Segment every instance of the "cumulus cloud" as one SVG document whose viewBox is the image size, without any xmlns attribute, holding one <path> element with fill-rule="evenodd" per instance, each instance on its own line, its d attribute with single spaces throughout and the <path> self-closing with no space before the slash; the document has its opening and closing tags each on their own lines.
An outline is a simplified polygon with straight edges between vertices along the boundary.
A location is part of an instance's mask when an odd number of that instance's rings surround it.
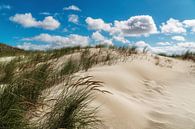
<svg viewBox="0 0 195 129">
<path fill-rule="evenodd" d="M 11 9 L 11 6 L 9 5 L 0 5 L 0 10 L 6 9 L 9 10 Z"/>
<path fill-rule="evenodd" d="M 170 39 L 174 40 L 179 41 L 185 41 L 185 37 L 181 36 L 174 36 Z"/>
<path fill-rule="evenodd" d="M 94 41 L 98 44 L 109 45 L 113 45 L 112 40 L 110 39 L 105 38 L 100 32 L 97 31 L 93 33 L 92 36 L 91 36 Z"/>
<path fill-rule="evenodd" d="M 121 21 L 115 21 L 114 24 L 109 23 L 105 23 L 102 19 L 94 19 L 90 17 L 89 16 L 86 20 L 87 25 L 88 23 L 88 28 L 93 30 L 97 30 L 101 31 L 102 30 L 110 33 L 110 35 L 117 35 L 121 37 L 137 36 L 146 35 L 157 33 L 157 28 L 152 17 L 147 15 L 140 15 L 142 16 L 137 16 L 131 17 L 127 20 Z"/>
<path fill-rule="evenodd" d="M 74 5 L 72 5 L 68 7 L 64 7 L 63 10 L 71 10 L 76 11 L 80 11 L 82 10 L 78 7 Z"/>
<path fill-rule="evenodd" d="M 87 46 L 90 42 L 90 38 L 87 36 L 83 36 L 75 34 L 68 35 L 67 37 L 55 35 L 45 34 L 40 34 L 40 35 L 29 38 L 24 38 L 23 41 L 27 42 L 32 41 L 36 41 L 44 43 L 49 44 L 56 47 L 60 48 L 63 47 L 78 46 Z"/>
<path fill-rule="evenodd" d="M 101 19 L 94 19 L 90 17 L 87 17 L 86 20 L 85 20 L 88 25 L 88 28 L 92 30 L 96 30 L 101 31 L 102 30 L 106 31 L 110 31 L 111 27 L 111 24 L 107 23 L 106 23 Z"/>
<path fill-rule="evenodd" d="M 194 33 L 195 31 L 195 19 L 191 19 L 193 20 L 184 20 L 183 22 L 186 26 L 187 28 L 191 28 Z"/>
<path fill-rule="evenodd" d="M 177 33 L 185 33 L 186 31 L 184 24 L 178 20 L 171 18 L 165 23 L 161 23 L 163 24 L 160 26 L 162 34 L 163 33 L 168 33 L 166 34 Z"/>
<path fill-rule="evenodd" d="M 92 35 L 92 39 L 96 40 L 97 41 L 105 40 L 105 38 L 101 33 L 97 31 L 96 33 L 95 31 Z"/>
<path fill-rule="evenodd" d="M 143 49 L 143 48 L 147 47 L 149 49 L 146 49 L 153 53 L 162 53 L 170 55 L 175 54 L 182 54 L 189 50 L 190 51 L 195 52 L 195 42 L 183 42 L 175 43 L 163 42 L 159 42 L 158 41 L 157 46 L 152 46 L 144 41 L 136 41 L 138 42 L 134 43 L 134 46 L 137 46 L 137 49 L 142 51 Z"/>
<path fill-rule="evenodd" d="M 116 21 L 114 22 L 114 26 L 111 33 L 117 33 L 124 36 L 136 36 L 147 35 L 157 33 L 157 28 L 154 21 L 152 17 L 147 15 L 142 15 L 138 16 L 131 17 L 127 20 L 123 21 Z"/>
<path fill-rule="evenodd" d="M 68 21 L 74 23 L 74 24 L 78 24 L 79 23 L 79 19 L 78 15 L 72 14 L 68 16 Z"/>
<path fill-rule="evenodd" d="M 55 19 L 51 16 L 49 16 L 45 17 L 43 21 L 38 21 L 33 17 L 31 13 L 27 13 L 23 14 L 17 14 L 14 16 L 10 17 L 10 21 L 17 23 L 23 26 L 24 27 L 28 28 L 32 27 L 41 28 L 49 30 L 53 30 L 57 29 L 60 25 L 60 22 Z"/>
</svg>

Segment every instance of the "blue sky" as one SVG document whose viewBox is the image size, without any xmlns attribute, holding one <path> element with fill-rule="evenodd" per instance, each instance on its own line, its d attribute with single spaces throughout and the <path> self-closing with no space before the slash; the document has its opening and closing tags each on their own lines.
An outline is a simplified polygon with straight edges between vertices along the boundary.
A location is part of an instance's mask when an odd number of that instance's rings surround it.
<svg viewBox="0 0 195 129">
<path fill-rule="evenodd" d="M 153 52 L 182 52 L 188 49 L 195 51 L 195 0 L 116 0 L 27 0 L 0 0 L 0 42 L 26 49 L 44 49 L 57 48 L 69 46 L 79 45 L 83 46 L 91 44 L 127 45 L 136 45 L 140 47 L 148 46 Z"/>
</svg>

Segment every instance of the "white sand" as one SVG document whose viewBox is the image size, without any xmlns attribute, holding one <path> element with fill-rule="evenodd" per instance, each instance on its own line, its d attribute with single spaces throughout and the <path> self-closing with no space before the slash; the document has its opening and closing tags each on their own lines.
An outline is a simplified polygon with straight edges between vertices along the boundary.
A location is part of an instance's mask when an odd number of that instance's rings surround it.
<svg viewBox="0 0 195 129">
<path fill-rule="evenodd" d="M 104 88 L 113 94 L 98 94 L 98 95 L 93 105 L 101 105 L 99 111 L 99 115 L 103 118 L 105 126 L 100 128 L 109 129 L 195 129 L 195 66 L 192 62 L 184 61 L 162 57 L 156 57 L 149 55 L 151 56 L 135 56 L 133 60 L 131 59 L 125 63 L 121 63 L 117 65 L 109 66 L 101 66 L 93 68 L 86 73 L 81 73 L 84 75 L 93 75 L 95 80 L 99 80 L 104 82 Z"/>
<path fill-rule="evenodd" d="M 94 76 L 94 80 L 96 80 L 104 82 L 104 89 L 105 89 L 113 94 L 106 94 L 98 93 L 96 98 L 92 104 L 92 106 L 100 106 L 98 115 L 103 119 L 104 123 L 99 129 L 195 129 L 195 63 L 152 55 L 146 55 L 138 54 L 129 58 L 127 62 L 122 62 L 115 65 L 109 66 L 97 66 L 91 69 L 87 72 L 82 72 L 76 73 L 80 76 L 85 76 L 90 75 Z M 48 100 L 57 98 L 59 95 L 61 90 L 63 89 L 61 84 L 50 88 L 51 92 L 45 91 L 47 94 L 43 93 Z M 41 116 L 43 116 L 45 112 L 50 111 L 46 106 L 41 113 L 40 111 Z M 65 61 L 61 57 L 56 63 Z M 31 122 L 35 122 L 40 118 L 34 118 Z M 58 68 L 64 63 L 60 63 L 56 68 Z M 52 106 L 53 102 L 48 104 Z M 45 120 L 40 117 L 44 121 Z"/>
</svg>

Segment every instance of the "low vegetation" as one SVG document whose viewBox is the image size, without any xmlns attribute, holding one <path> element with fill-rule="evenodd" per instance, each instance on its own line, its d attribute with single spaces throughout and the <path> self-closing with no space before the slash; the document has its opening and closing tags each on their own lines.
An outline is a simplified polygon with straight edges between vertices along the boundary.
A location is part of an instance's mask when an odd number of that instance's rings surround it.
<svg viewBox="0 0 195 129">
<path fill-rule="evenodd" d="M 48 118 L 48 122 L 46 122 L 43 128 L 46 129 L 50 128 L 51 129 L 57 129 L 61 128 L 70 129 L 93 129 L 97 128 L 98 125 L 102 123 L 101 119 L 97 117 L 97 108 L 90 107 L 89 105 L 95 96 L 94 97 L 94 92 L 100 92 L 99 88 L 101 87 L 101 82 L 97 81 L 93 81 L 91 77 L 89 76 L 87 77 L 83 77 L 75 81 L 72 80 L 75 78 L 68 78 L 64 86 L 64 89 L 61 94 L 59 98 L 56 101 L 58 102 L 54 105 L 54 109 L 49 113 Z M 101 92 L 107 92 L 102 90 Z"/>
<path fill-rule="evenodd" d="M 90 104 L 93 100 L 97 92 L 108 93 L 107 91 L 102 90 L 102 82 L 94 80 L 91 76 L 83 77 L 74 76 L 76 72 L 83 71 L 87 71 L 96 65 L 109 65 L 113 64 L 119 60 L 123 59 L 124 61 L 130 56 L 137 53 L 137 47 L 119 47 L 98 45 L 94 47 L 73 47 L 44 51 L 26 51 L 0 44 L 0 57 L 4 57 L 15 56 L 15 58 L 10 61 L 0 62 L 0 129 L 60 129 L 58 128 L 67 129 L 93 129 L 98 128 L 99 125 L 103 124 L 102 120 L 97 116 L 98 111 L 98 107 L 91 107 Z M 51 88 L 55 88 L 58 84 L 62 86 L 61 92 L 57 94 L 57 98 L 45 102 L 44 92 Z M 182 55 L 171 55 L 171 57 L 195 61 L 195 54 L 188 51 Z M 42 111 L 42 116 L 35 113 L 41 108 L 39 107 L 49 107 L 49 111 Z M 158 65 L 160 60 L 156 55 L 155 60 L 156 60 L 155 64 Z M 36 118 L 40 118 L 35 122 L 32 122 L 32 118 Z M 144 47 L 143 53 L 147 53 L 148 49 Z M 51 101 L 53 103 L 52 108 L 48 106 Z M 164 54 L 159 54 L 162 56 L 169 56 Z"/>
<path fill-rule="evenodd" d="M 0 129 L 56 129 L 60 128 L 69 129 L 81 129 L 95 128 L 102 123 L 101 119 L 97 115 L 98 108 L 89 106 L 94 97 L 95 93 L 98 92 L 107 93 L 106 91 L 100 90 L 103 82 L 92 80 L 92 77 L 82 77 L 75 79 L 74 74 L 79 71 L 86 71 L 98 64 L 105 65 L 110 65 L 123 56 L 124 58 L 136 53 L 136 47 L 110 47 L 99 45 L 94 48 L 90 47 L 81 48 L 81 47 L 64 48 L 56 50 L 40 51 L 26 51 L 4 45 L 0 47 L 3 52 L 0 56 L 2 57 L 13 56 L 17 57 L 7 62 L 0 62 Z M 49 113 L 46 114 L 46 119 L 44 124 L 36 123 L 38 124 L 31 124 L 31 117 L 38 117 L 36 116 L 32 116 L 29 111 L 36 111 L 41 106 L 48 105 L 44 102 L 43 91 L 50 88 L 63 83 L 64 89 L 57 99 L 50 101 L 55 101 L 54 105 Z M 56 70 L 54 64 L 60 61 L 64 62 Z M 60 60 L 66 55 L 68 58 L 65 60 Z M 78 54 L 75 58 L 74 54 Z M 13 49 L 13 54 L 11 53 Z"/>
<path fill-rule="evenodd" d="M 7 45 L 0 43 L 0 57 L 11 56 L 17 56 L 25 53 L 25 51 L 21 49 L 13 47 L 11 47 Z"/>
<path fill-rule="evenodd" d="M 180 59 L 186 60 L 190 60 L 194 62 L 195 62 L 195 53 L 194 52 L 186 51 L 185 53 L 179 54 L 175 54 L 169 55 L 162 53 L 158 54 L 161 56 L 170 57 Z"/>
</svg>

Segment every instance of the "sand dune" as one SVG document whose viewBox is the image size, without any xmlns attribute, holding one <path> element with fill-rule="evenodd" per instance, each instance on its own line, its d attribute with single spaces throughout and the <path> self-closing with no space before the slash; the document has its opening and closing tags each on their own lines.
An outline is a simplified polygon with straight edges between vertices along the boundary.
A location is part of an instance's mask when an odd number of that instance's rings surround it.
<svg viewBox="0 0 195 129">
<path fill-rule="evenodd" d="M 163 57 L 159 57 L 151 55 L 138 55 L 134 57 L 131 57 L 128 61 L 111 66 L 103 66 L 95 67 L 90 70 L 86 73 L 84 72 L 79 74 L 88 75 L 92 75 L 97 80 L 104 82 L 104 88 L 113 94 L 98 94 L 98 95 L 93 104 L 100 106 L 99 112 L 99 116 L 103 118 L 104 122 L 104 126 L 100 127 L 106 129 L 195 129 L 195 66 L 192 62 L 176 60 Z"/>
</svg>

